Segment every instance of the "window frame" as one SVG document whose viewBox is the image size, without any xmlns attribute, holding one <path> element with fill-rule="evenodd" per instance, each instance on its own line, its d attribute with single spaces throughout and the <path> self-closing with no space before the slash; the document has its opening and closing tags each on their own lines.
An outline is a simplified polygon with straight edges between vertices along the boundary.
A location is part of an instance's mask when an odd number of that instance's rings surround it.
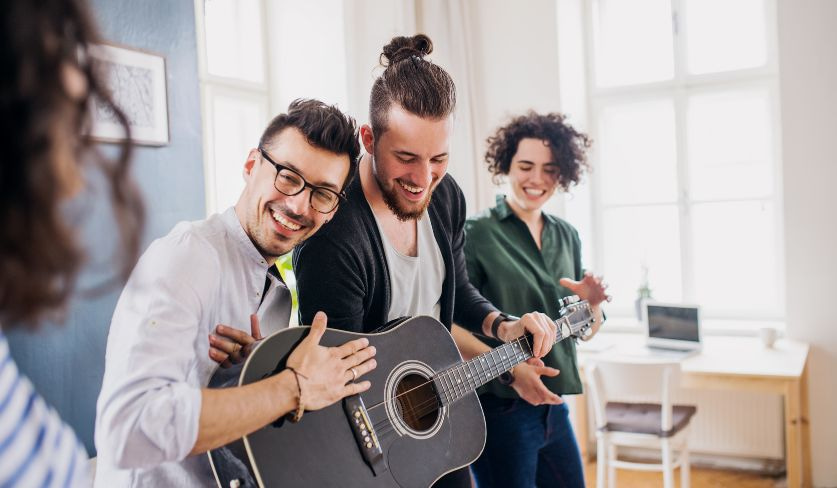
<svg viewBox="0 0 837 488">
<path fill-rule="evenodd" d="M 695 292 L 694 259 L 692 237 L 693 221 L 689 211 L 692 205 L 703 202 L 770 201 L 774 207 L 774 243 L 777 257 L 778 295 L 780 302 L 773 313 L 760 313 L 754 310 L 736 312 L 719 309 L 701 310 L 704 328 L 714 333 L 752 333 L 753 330 L 767 325 L 784 329 L 785 315 L 784 223 L 783 214 L 781 130 L 781 115 L 779 101 L 779 91 L 776 0 L 764 0 L 765 15 L 766 61 L 764 66 L 717 73 L 701 74 L 687 74 L 687 29 L 684 15 L 686 15 L 686 0 L 671 0 L 673 37 L 674 73 L 671 80 L 614 87 L 599 87 L 596 83 L 594 8 L 595 0 L 579 0 L 582 21 L 582 57 L 584 64 L 585 113 L 581 117 L 594 141 L 602 139 L 598 129 L 601 111 L 605 106 L 642 98 L 671 99 L 675 116 L 676 169 L 678 177 L 677 206 L 680 225 L 680 236 L 683 301 L 694 302 Z M 695 200 L 689 196 L 689 170 L 687 162 L 687 107 L 689 96 L 704 93 L 717 93 L 748 87 L 764 87 L 767 91 L 772 116 L 771 127 L 773 137 L 771 150 L 773 185 L 770 197 L 753 197 L 730 199 Z M 592 254 L 585 259 L 591 269 L 597 269 L 596 263 L 602 263 L 604 246 L 603 215 L 604 208 L 623 208 L 630 205 L 604 205 L 602 196 L 603 178 L 601 172 L 593 171 L 589 176 L 591 242 L 589 248 Z M 617 329 L 638 330 L 640 326 L 629 310 L 618 309 L 608 315 Z M 593 167 L 597 166 L 601 156 L 595 143 L 588 154 Z"/>
<path fill-rule="evenodd" d="M 216 163 L 214 151 L 215 134 L 213 128 L 213 101 L 216 95 L 263 103 L 265 107 L 272 107 L 273 95 L 270 89 L 270 72 L 268 63 L 269 53 L 267 7 L 264 0 L 257 0 L 259 11 L 262 53 L 263 80 L 259 82 L 232 78 L 211 74 L 208 69 L 208 60 L 206 48 L 205 0 L 194 0 L 197 43 L 199 81 L 201 100 L 204 166 L 205 209 L 207 217 L 224 209 L 218 208 L 216 189 Z M 258 141 L 253 141 L 254 148 Z"/>
</svg>

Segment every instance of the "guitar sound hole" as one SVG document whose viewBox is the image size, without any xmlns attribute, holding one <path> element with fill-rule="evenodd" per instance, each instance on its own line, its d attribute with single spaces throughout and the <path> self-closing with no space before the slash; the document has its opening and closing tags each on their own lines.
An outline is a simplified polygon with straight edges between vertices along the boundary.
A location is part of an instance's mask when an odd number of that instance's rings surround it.
<svg viewBox="0 0 837 488">
<path fill-rule="evenodd" d="M 417 374 L 408 374 L 399 381 L 396 388 L 396 408 L 402 420 L 412 429 L 419 432 L 428 430 L 434 425 L 438 417 L 438 399 L 432 383 L 429 379 Z"/>
</svg>

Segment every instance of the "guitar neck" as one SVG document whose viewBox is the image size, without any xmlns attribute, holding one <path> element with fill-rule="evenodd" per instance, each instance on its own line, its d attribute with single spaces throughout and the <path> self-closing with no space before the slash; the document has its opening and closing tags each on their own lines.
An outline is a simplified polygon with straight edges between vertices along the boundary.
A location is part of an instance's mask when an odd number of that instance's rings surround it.
<svg viewBox="0 0 837 488">
<path fill-rule="evenodd" d="M 436 374 L 433 379 L 443 405 L 451 404 L 519 364 L 533 357 L 532 350 L 532 337 L 529 333 L 519 338 Z M 571 336 L 572 327 L 567 318 L 563 318 L 555 321 L 558 329 L 555 344 Z"/>
</svg>

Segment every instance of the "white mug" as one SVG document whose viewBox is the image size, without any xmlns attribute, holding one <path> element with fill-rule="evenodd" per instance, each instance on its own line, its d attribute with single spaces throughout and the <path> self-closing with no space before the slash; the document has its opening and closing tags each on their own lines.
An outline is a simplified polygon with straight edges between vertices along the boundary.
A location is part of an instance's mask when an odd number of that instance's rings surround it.
<svg viewBox="0 0 837 488">
<path fill-rule="evenodd" d="M 763 327 L 759 329 L 759 336 L 761 341 L 766 348 L 772 348 L 778 336 L 778 333 L 776 329 L 772 327 Z"/>
</svg>

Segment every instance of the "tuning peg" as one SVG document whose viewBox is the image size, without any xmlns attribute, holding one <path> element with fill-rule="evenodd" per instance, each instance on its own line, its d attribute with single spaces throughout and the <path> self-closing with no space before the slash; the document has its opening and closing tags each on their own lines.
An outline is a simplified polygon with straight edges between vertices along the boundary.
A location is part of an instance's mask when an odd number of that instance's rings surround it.
<svg viewBox="0 0 837 488">
<path fill-rule="evenodd" d="M 570 295 L 559 299 L 559 306 L 561 307 L 565 307 L 571 304 L 575 303 L 579 301 L 579 297 L 576 295 Z"/>
</svg>

